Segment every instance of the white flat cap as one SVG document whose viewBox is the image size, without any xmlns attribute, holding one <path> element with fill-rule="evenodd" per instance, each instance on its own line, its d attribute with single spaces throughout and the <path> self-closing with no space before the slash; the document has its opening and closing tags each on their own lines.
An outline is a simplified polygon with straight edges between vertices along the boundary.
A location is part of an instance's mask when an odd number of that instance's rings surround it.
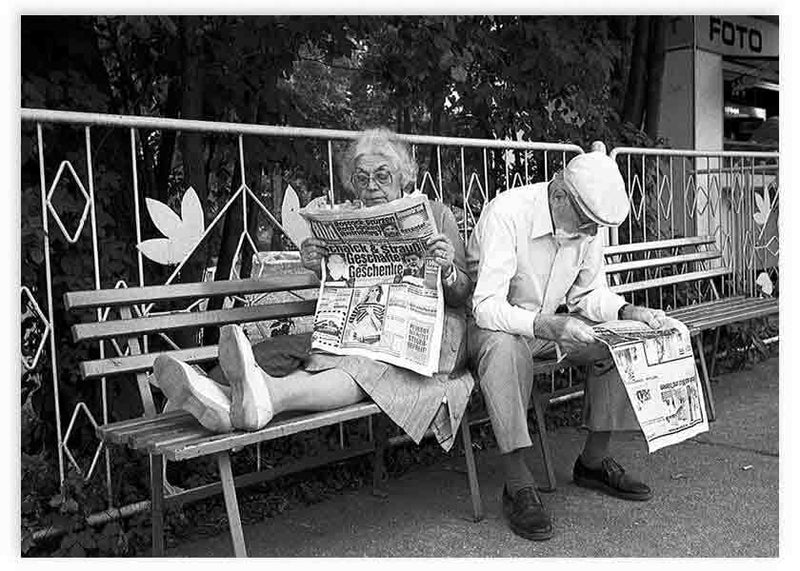
<svg viewBox="0 0 800 571">
<path fill-rule="evenodd" d="M 605 144 L 596 140 L 592 145 L 592 151 L 575 157 L 568 163 L 563 173 L 564 182 L 585 214 L 599 225 L 608 226 L 618 226 L 625 220 L 629 211 L 629 203 L 623 179 L 616 162 L 606 154 Z"/>
</svg>

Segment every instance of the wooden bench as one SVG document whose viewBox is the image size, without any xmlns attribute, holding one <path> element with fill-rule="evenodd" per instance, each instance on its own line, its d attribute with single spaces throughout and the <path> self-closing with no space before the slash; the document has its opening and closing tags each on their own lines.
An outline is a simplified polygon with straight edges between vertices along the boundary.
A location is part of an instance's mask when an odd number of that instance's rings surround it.
<svg viewBox="0 0 800 571">
<path fill-rule="evenodd" d="M 152 550 L 156 557 L 164 554 L 163 516 L 166 505 L 186 502 L 223 492 L 235 556 L 247 556 L 235 488 L 271 479 L 290 473 L 369 453 L 374 453 L 373 485 L 379 490 L 387 441 L 385 430 L 373 430 L 370 445 L 335 451 L 318 457 L 304 459 L 292 465 L 259 471 L 237 477 L 232 474 L 230 453 L 242 447 L 348 421 L 382 415 L 375 403 L 364 402 L 325 412 L 279 415 L 263 429 L 255 432 L 211 433 L 184 411 L 159 413 L 147 378 L 158 355 L 168 354 L 191 364 L 215 362 L 219 353 L 216 345 L 182 349 L 147 351 L 160 334 L 179 330 L 247 323 L 310 315 L 315 312 L 316 298 L 202 311 L 174 311 L 164 314 L 151 313 L 153 304 L 183 302 L 224 297 L 318 289 L 318 279 L 309 273 L 271 278 L 83 291 L 65 293 L 65 306 L 70 311 L 91 310 L 92 319 L 73 325 L 72 334 L 76 342 L 117 341 L 119 347 L 127 347 L 128 354 L 80 362 L 80 373 L 85 380 L 114 379 L 135 375 L 144 412 L 142 417 L 99 426 L 97 434 L 104 443 L 123 445 L 150 455 Z M 216 456 L 221 482 L 165 496 L 164 460 L 181 461 L 211 455 Z M 482 519 L 483 513 L 468 422 L 465 414 L 460 428 L 474 520 Z M 106 313 L 104 320 L 96 321 L 96 309 Z"/>
<path fill-rule="evenodd" d="M 700 375 L 706 397 L 708 419 L 714 421 L 716 414 L 702 337 L 705 331 L 716 329 L 717 334 L 712 353 L 715 361 L 720 327 L 725 325 L 778 314 L 778 299 L 773 297 L 721 296 L 719 282 L 733 277 L 733 269 L 722 264 L 722 254 L 713 236 L 696 236 L 604 247 L 606 276 L 611 290 L 638 304 L 658 308 L 663 288 L 670 288 L 673 297 L 689 295 L 691 288 L 704 287 L 709 289 L 712 300 L 684 305 L 676 298 L 667 310 L 667 314 L 683 322 L 694 339 L 696 355 L 700 365 Z M 545 361 L 536 364 L 535 373 L 549 372 L 560 367 L 555 361 Z M 646 293 L 652 293 L 652 300 L 631 300 L 634 294 L 641 296 Z M 552 395 L 546 402 L 553 401 Z"/>
</svg>

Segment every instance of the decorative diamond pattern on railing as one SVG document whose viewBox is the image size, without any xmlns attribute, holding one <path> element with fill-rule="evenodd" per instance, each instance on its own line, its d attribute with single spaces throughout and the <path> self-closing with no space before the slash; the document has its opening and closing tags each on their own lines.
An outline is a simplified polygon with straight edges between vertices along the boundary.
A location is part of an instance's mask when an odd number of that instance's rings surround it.
<svg viewBox="0 0 800 571">
<path fill-rule="evenodd" d="M 93 429 L 92 434 L 95 434 L 98 425 L 91 412 L 84 402 L 78 402 L 74 410 L 68 427 L 64 435 L 62 446 L 65 454 L 70 462 L 81 475 L 85 474 L 84 479 L 89 480 L 94 472 L 98 460 L 104 444 L 96 436 L 92 437 L 98 442 L 90 466 L 85 470 L 81 468 L 75 459 L 72 451 L 69 447 L 69 441 L 79 416 L 83 413 L 83 417 L 90 423 Z"/>
<path fill-rule="evenodd" d="M 474 188 L 478 190 L 480 194 L 480 198 L 482 199 L 482 204 L 488 203 L 488 195 L 480 179 L 479 175 L 475 172 L 473 172 L 470 177 L 469 183 L 467 187 L 466 196 L 467 202 L 473 202 L 473 198 L 477 198 L 474 194 Z"/>
<path fill-rule="evenodd" d="M 772 255 L 777 257 L 779 254 L 779 241 L 778 236 L 773 236 L 761 247 Z"/>
<path fill-rule="evenodd" d="M 741 210 L 743 204 L 745 192 L 749 185 L 747 183 L 744 177 L 739 173 L 735 173 L 732 178 L 731 189 L 731 201 L 734 212 L 738 214 Z"/>
<path fill-rule="evenodd" d="M 705 215 L 708 205 L 708 193 L 704 184 L 697 183 L 695 187 L 695 192 L 693 208 L 692 210 L 693 214 L 701 215 Z"/>
<path fill-rule="evenodd" d="M 746 230 L 743 235 L 744 250 L 745 262 L 748 268 L 755 269 L 755 247 L 753 239 L 753 234 L 750 230 Z"/>
<path fill-rule="evenodd" d="M 41 309 L 28 287 L 22 285 L 21 292 L 21 333 L 23 337 L 21 341 L 21 359 L 23 367 L 27 370 L 36 369 L 50 331 L 50 324 Z"/>
<path fill-rule="evenodd" d="M 661 176 L 661 180 L 658 185 L 657 200 L 660 216 L 664 219 L 668 221 L 671 215 L 673 206 L 673 192 L 671 180 L 666 176 Z"/>
<path fill-rule="evenodd" d="M 720 181 L 718 175 L 711 175 L 708 185 L 708 191 L 706 196 L 708 209 L 710 217 L 715 217 L 719 211 L 720 200 L 721 198 Z"/>
<path fill-rule="evenodd" d="M 695 216 L 697 195 L 695 178 L 693 174 L 691 174 L 686 177 L 684 184 L 684 211 L 691 216 Z"/>
<path fill-rule="evenodd" d="M 483 207 L 488 201 L 488 196 L 485 190 L 478 174 L 473 172 L 470 177 L 464 199 L 464 206 L 465 210 L 464 223 L 467 228 L 472 228 L 477 222 L 478 217 Z M 480 196 L 476 196 L 475 188 Z"/>
<path fill-rule="evenodd" d="M 633 176 L 629 191 L 630 213 L 636 221 L 641 221 L 645 211 L 645 194 L 641 179 L 638 174 Z"/>
<path fill-rule="evenodd" d="M 441 189 L 438 188 L 432 176 L 428 170 L 424 171 L 422 176 L 421 183 L 419 186 L 419 191 L 424 194 L 431 198 L 435 198 L 437 200 L 442 200 L 442 194 Z M 433 192 L 432 194 L 428 191 L 428 186 Z"/>
<path fill-rule="evenodd" d="M 50 211 L 57 225 L 60 229 L 67 240 L 71 243 L 76 243 L 84 226 L 90 212 L 91 198 L 70 162 L 65 160 L 60 163 L 59 168 L 46 197 L 48 210 Z M 53 203 L 53 197 L 59 185 L 63 173 L 66 168 L 75 183 L 83 198 L 85 203 L 77 227 L 71 235 L 66 228 L 62 220 Z"/>
</svg>

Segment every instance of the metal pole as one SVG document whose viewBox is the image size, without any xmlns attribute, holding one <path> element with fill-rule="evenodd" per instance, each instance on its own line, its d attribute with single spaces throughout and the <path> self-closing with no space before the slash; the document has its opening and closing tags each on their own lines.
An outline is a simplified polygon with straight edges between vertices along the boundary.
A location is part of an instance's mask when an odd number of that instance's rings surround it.
<svg viewBox="0 0 800 571">
<path fill-rule="evenodd" d="M 60 486 L 63 488 L 65 481 L 62 433 L 59 397 L 57 359 L 56 358 L 55 327 L 53 309 L 52 276 L 49 242 L 49 230 L 47 210 L 46 184 L 44 164 L 44 154 L 42 128 L 41 123 L 37 123 L 37 136 L 39 156 L 41 200 L 43 232 L 43 241 L 47 289 L 48 311 L 48 318 L 50 325 L 50 354 L 54 395 L 54 406 L 56 418 L 57 441 L 57 450 L 59 465 Z"/>
<path fill-rule="evenodd" d="M 87 162 L 87 172 L 90 201 L 90 221 L 92 233 L 92 244 L 95 281 L 95 289 L 101 289 L 96 217 L 96 205 L 93 180 L 93 172 L 91 146 L 91 134 L 90 127 L 86 126 L 85 131 Z M 113 506 L 113 499 L 111 477 L 110 452 L 107 446 L 104 450 L 105 469 L 105 479 L 107 499 L 107 505 Z M 107 424 L 109 420 L 108 411 L 108 402 L 107 381 L 106 377 L 101 377 L 101 399 L 103 424 Z M 101 359 L 105 359 L 104 342 L 98 341 L 99 349 Z M 96 312 L 98 322 L 102 320 L 102 311 L 98 308 Z"/>
</svg>

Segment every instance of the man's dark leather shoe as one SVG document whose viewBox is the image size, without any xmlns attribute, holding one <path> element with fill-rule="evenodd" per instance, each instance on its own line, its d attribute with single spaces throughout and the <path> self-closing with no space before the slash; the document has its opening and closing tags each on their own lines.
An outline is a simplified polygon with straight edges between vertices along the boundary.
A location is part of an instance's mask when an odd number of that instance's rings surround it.
<svg viewBox="0 0 800 571">
<path fill-rule="evenodd" d="M 625 473 L 625 471 L 616 461 L 609 457 L 603 459 L 600 468 L 592 469 L 584 465 L 579 456 L 576 460 L 573 471 L 573 480 L 576 485 L 597 490 L 610 495 L 627 500 L 644 501 L 651 499 L 652 493 L 650 489 L 646 484 L 637 481 Z"/>
<path fill-rule="evenodd" d="M 516 534 L 526 539 L 537 541 L 546 540 L 552 538 L 552 526 L 550 516 L 546 511 L 534 487 L 530 486 L 521 489 L 512 497 L 504 486 L 502 498 L 504 516 L 508 519 L 511 530 Z"/>
</svg>

